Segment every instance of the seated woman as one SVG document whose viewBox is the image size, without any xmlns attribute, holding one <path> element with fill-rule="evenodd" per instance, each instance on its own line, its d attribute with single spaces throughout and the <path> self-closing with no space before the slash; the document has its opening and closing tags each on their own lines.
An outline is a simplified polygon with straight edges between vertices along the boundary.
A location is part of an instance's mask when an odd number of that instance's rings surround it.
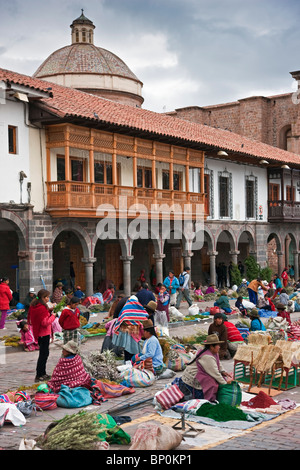
<svg viewBox="0 0 300 470">
<path fill-rule="evenodd" d="M 152 360 L 152 365 L 155 375 L 159 375 L 167 368 L 163 361 L 163 354 L 161 346 L 157 338 L 153 323 L 150 319 L 143 322 L 143 335 L 146 340 L 144 343 L 143 348 L 141 353 L 135 355 L 132 359 L 133 365 L 141 361 L 145 361 L 151 358 Z"/>
<path fill-rule="evenodd" d="M 249 329 L 251 332 L 256 331 L 266 331 L 266 329 L 259 316 L 258 310 L 254 308 L 250 311 L 249 315 L 251 322 L 250 328 Z"/>
<path fill-rule="evenodd" d="M 241 315 L 243 316 L 247 316 L 247 311 L 243 304 L 243 297 L 241 296 L 239 296 L 236 301 L 235 303 L 235 307 L 239 309 Z"/>
<path fill-rule="evenodd" d="M 265 297 L 260 297 L 258 301 L 258 308 L 261 309 L 272 311 L 275 311 L 276 309 L 272 301 L 269 293 L 268 292 L 263 296 Z"/>
<path fill-rule="evenodd" d="M 227 313 L 231 313 L 232 311 L 231 306 L 230 308 L 229 300 L 227 296 L 227 293 L 224 289 L 221 293 L 221 295 L 216 301 L 213 306 L 217 306 L 223 310 Z"/>
<path fill-rule="evenodd" d="M 48 386 L 53 393 L 59 392 L 61 385 L 65 385 L 71 388 L 80 387 L 90 388 L 92 378 L 85 370 L 81 358 L 78 354 L 78 345 L 74 341 L 70 341 L 62 346 L 62 356 L 58 362 L 48 383 Z"/>
<path fill-rule="evenodd" d="M 198 351 L 195 357 L 188 364 L 182 376 L 179 380 L 178 386 L 184 395 L 183 400 L 198 399 L 205 399 L 212 402 L 216 400 L 219 385 L 222 384 L 231 383 L 232 379 L 228 373 L 222 367 L 219 357 L 220 344 L 222 343 L 216 334 L 208 335 L 204 343 L 204 348 Z"/>
<path fill-rule="evenodd" d="M 291 323 L 290 312 L 288 312 L 285 305 L 281 303 L 278 303 L 277 306 L 277 312 L 278 310 L 277 316 L 279 316 L 287 320 L 288 324 L 291 325 Z"/>
<path fill-rule="evenodd" d="M 208 335 L 215 334 L 217 335 L 221 343 L 220 342 L 219 358 L 222 359 L 230 359 L 230 356 L 227 349 L 228 349 L 228 340 L 227 329 L 224 324 L 224 318 L 222 313 L 216 313 L 214 316 L 214 321 L 210 325 L 208 329 Z"/>
</svg>

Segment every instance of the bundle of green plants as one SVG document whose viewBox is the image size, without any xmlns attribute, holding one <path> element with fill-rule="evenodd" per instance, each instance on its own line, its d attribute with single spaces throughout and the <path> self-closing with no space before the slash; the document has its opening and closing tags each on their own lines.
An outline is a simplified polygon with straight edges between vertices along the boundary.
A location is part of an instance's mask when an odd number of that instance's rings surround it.
<svg viewBox="0 0 300 470">
<path fill-rule="evenodd" d="M 97 444 L 101 441 L 98 436 L 101 431 L 97 417 L 97 412 L 92 412 L 80 411 L 79 413 L 68 415 L 61 419 L 50 424 L 44 434 L 37 438 L 37 446 L 44 450 L 93 450 L 97 448 Z"/>
<path fill-rule="evenodd" d="M 60 312 L 66 307 L 68 298 L 66 297 L 68 296 L 64 296 L 60 302 L 55 306 L 53 311 L 56 312 L 54 313 Z"/>
</svg>

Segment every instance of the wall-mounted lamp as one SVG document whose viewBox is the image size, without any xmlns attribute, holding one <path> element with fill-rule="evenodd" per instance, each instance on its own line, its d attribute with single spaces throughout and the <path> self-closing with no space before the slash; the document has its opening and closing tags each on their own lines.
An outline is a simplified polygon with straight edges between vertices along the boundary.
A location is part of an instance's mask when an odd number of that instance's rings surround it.
<svg viewBox="0 0 300 470">
<path fill-rule="evenodd" d="M 268 165 L 269 163 L 269 162 L 265 160 L 261 160 L 259 163 L 261 164 L 259 165 Z"/>
<path fill-rule="evenodd" d="M 225 151 L 219 150 L 221 151 L 218 151 L 217 155 L 220 156 L 228 156 L 228 155 Z"/>
<path fill-rule="evenodd" d="M 287 165 L 285 164 L 280 167 L 283 169 L 289 169 L 291 168 Z"/>
</svg>

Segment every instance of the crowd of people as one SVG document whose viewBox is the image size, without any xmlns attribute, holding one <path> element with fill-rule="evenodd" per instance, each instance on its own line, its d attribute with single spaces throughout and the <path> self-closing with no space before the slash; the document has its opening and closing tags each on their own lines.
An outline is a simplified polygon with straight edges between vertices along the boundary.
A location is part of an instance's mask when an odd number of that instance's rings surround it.
<svg viewBox="0 0 300 470">
<path fill-rule="evenodd" d="M 133 367 L 142 364 L 158 376 L 164 372 L 166 365 L 163 360 L 163 352 L 155 330 L 156 313 L 164 314 L 168 323 L 170 319 L 169 314 L 170 305 L 179 309 L 183 298 L 190 307 L 193 303 L 191 292 L 196 298 L 203 296 L 203 289 L 199 283 L 191 284 L 190 269 L 187 265 L 182 273 L 176 278 L 174 271 L 170 270 L 162 283 L 156 283 L 155 270 L 151 276 L 151 289 L 148 284 L 143 269 L 135 287 L 133 295 L 117 294 L 113 283 L 109 282 L 106 289 L 101 293 L 102 302 L 110 305 L 105 325 L 107 332 L 101 351 L 111 349 L 118 355 L 124 355 L 125 362 L 130 361 Z M 66 292 L 62 282 L 57 282 L 52 294 L 44 288 L 38 291 L 30 289 L 23 303 L 24 310 L 23 317 L 17 323 L 25 351 L 39 351 L 37 360 L 35 382 L 48 381 L 57 387 L 57 377 L 76 360 L 76 364 L 80 362 L 78 353 L 80 345 L 80 318 L 82 314 L 80 307 L 85 299 L 85 294 L 72 278 L 73 288 Z M 239 344 L 245 341 L 235 324 L 227 320 L 227 315 L 232 312 L 227 291 L 223 286 L 219 290 L 214 284 L 205 289 L 205 293 L 219 293 L 213 305 L 218 308 L 208 329 L 208 335 L 203 347 L 198 351 L 193 359 L 188 365 L 179 381 L 179 387 L 186 397 L 215 399 L 218 384 L 230 382 L 231 378 L 224 372 L 220 360 L 232 358 Z M 285 288 L 292 285 L 295 290 L 300 288 L 300 281 L 295 282 L 292 276 L 292 267 L 288 268 L 280 276 L 276 274 L 269 283 L 257 278 L 248 283 L 244 277 L 242 284 L 236 288 L 238 294 L 242 288 L 247 289 L 249 300 L 255 308 L 247 309 L 244 305 L 242 296 L 237 297 L 235 305 L 241 314 L 250 318 L 251 322 L 250 331 L 264 331 L 265 327 L 259 316 L 259 309 L 277 311 L 279 315 L 291 322 L 286 307 L 290 298 Z M 63 351 L 62 356 L 51 378 L 46 369 L 49 352 L 49 348 L 55 322 L 58 323 L 63 333 Z M 9 279 L 3 278 L 0 284 L 0 329 L 5 328 L 5 322 L 12 298 L 12 292 L 9 286 Z M 88 380 L 80 363 L 80 378 L 73 383 L 80 383 L 82 377 Z M 61 311 L 56 313 L 55 308 L 66 297 L 66 302 Z"/>
</svg>

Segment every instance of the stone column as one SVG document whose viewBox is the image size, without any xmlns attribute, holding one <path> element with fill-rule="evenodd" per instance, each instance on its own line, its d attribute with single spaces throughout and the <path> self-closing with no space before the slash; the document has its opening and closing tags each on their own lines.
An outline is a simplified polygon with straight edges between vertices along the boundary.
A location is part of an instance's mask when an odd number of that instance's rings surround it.
<svg viewBox="0 0 300 470">
<path fill-rule="evenodd" d="M 93 273 L 93 266 L 97 259 L 95 258 L 82 258 L 81 260 L 85 265 L 86 288 L 86 297 L 90 296 L 94 293 L 94 289 L 93 284 L 94 284 Z"/>
<path fill-rule="evenodd" d="M 294 276 L 296 282 L 299 278 L 299 256 L 300 252 L 298 251 L 293 251 L 294 257 L 294 271 L 295 273 Z"/>
<path fill-rule="evenodd" d="M 163 259 L 165 258 L 165 254 L 157 254 L 159 255 L 154 254 L 153 256 L 156 262 L 156 276 L 157 284 L 159 283 L 163 283 Z"/>
<path fill-rule="evenodd" d="M 121 256 L 120 258 L 123 262 L 123 279 L 124 293 L 127 297 L 131 295 L 131 261 L 135 258 L 132 256 Z"/>
<path fill-rule="evenodd" d="M 218 254 L 218 252 L 216 251 L 209 251 L 208 253 L 210 260 L 210 283 L 216 285 L 216 257 Z"/>
<path fill-rule="evenodd" d="M 284 268 L 284 252 L 280 251 L 275 252 L 277 253 L 278 259 L 278 275 L 281 276 L 281 274 Z"/>
<path fill-rule="evenodd" d="M 236 250 L 232 251 L 230 251 L 229 254 L 231 255 L 231 259 L 232 263 L 237 265 L 238 263 L 238 256 L 240 253 L 240 251 Z"/>
</svg>

